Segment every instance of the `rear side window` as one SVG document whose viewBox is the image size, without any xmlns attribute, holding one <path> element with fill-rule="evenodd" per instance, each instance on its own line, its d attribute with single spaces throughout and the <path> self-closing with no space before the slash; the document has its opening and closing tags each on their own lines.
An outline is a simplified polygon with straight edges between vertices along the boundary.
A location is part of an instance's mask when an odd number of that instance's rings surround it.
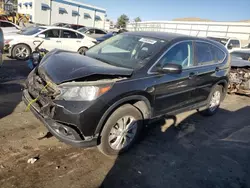
<svg viewBox="0 0 250 188">
<path fill-rule="evenodd" d="M 213 52 L 215 56 L 215 60 L 217 60 L 214 62 L 219 63 L 223 62 L 223 61 L 226 55 L 222 50 L 215 46 L 213 46 Z"/>
<path fill-rule="evenodd" d="M 215 56 L 213 52 L 213 45 L 207 43 L 201 42 L 196 42 L 195 51 L 195 55 L 197 63 L 197 65 L 204 65 L 211 64 L 215 63 L 216 59 L 215 61 Z"/>
<path fill-rule="evenodd" d="M 96 34 L 106 34 L 104 31 L 97 29 L 95 31 Z"/>
<path fill-rule="evenodd" d="M 71 31 L 65 30 L 63 30 L 63 33 L 62 38 L 78 38 L 78 37 L 77 33 Z"/>
</svg>

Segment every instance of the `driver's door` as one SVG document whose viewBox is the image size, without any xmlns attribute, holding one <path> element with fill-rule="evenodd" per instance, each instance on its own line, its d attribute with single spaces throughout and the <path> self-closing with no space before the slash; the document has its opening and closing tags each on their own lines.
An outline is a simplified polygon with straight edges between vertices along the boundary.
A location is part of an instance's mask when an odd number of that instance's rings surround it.
<svg viewBox="0 0 250 188">
<path fill-rule="evenodd" d="M 38 36 L 39 40 L 38 41 L 42 40 L 44 41 L 42 45 L 41 44 L 40 48 L 43 48 L 49 51 L 50 51 L 56 48 L 58 49 L 62 49 L 62 42 L 60 36 L 60 30 L 58 29 L 51 29 L 47 30 L 40 34 L 44 34 L 45 36 L 45 38 L 39 38 Z"/>
<path fill-rule="evenodd" d="M 159 115 L 163 114 L 184 108 L 188 106 L 192 103 L 191 93 L 195 88 L 195 73 L 193 68 L 194 64 L 193 53 L 194 49 L 193 46 L 194 46 L 192 41 L 185 41 L 172 46 L 160 60 L 157 64 L 153 69 L 153 71 L 157 71 L 157 67 L 162 67 L 169 63 L 182 65 L 183 71 L 179 74 L 170 73 L 166 74 L 161 74 L 156 78 L 155 93 L 155 106 L 154 104 L 155 115 Z"/>
</svg>

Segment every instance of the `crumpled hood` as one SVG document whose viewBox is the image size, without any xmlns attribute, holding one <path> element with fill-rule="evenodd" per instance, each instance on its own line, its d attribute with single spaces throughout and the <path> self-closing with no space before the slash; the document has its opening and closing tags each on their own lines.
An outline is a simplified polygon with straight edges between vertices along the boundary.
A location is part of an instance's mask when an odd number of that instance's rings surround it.
<svg viewBox="0 0 250 188">
<path fill-rule="evenodd" d="M 45 74 L 53 83 L 60 84 L 69 81 L 71 81 L 93 75 L 109 75 L 126 76 L 130 76 L 134 70 L 131 69 L 113 66 L 98 60 L 85 56 L 79 54 L 66 51 L 62 50 L 55 49 L 48 53 L 44 58 L 40 64 L 38 68 L 39 74 Z"/>
</svg>

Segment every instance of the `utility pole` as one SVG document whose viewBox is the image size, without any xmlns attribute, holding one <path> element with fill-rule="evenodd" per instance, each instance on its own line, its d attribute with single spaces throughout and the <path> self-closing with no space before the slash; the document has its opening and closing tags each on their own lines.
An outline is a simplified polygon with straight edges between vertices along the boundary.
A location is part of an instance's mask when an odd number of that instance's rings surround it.
<svg viewBox="0 0 250 188">
<path fill-rule="evenodd" d="M 51 21 L 52 13 L 52 0 L 50 0 L 50 14 L 49 21 L 49 25 L 51 25 Z"/>
<path fill-rule="evenodd" d="M 78 6 L 78 10 L 77 21 L 77 25 L 79 25 L 79 20 L 80 12 L 79 14 L 80 6 Z"/>
<path fill-rule="evenodd" d="M 94 20 L 93 27 L 95 27 L 95 23 L 96 15 L 96 10 L 95 8 L 94 15 Z"/>
</svg>

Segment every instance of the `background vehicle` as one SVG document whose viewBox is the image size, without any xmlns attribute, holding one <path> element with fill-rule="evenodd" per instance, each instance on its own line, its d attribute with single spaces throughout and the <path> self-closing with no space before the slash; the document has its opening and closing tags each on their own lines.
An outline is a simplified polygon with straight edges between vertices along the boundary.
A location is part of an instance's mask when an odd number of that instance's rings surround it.
<svg viewBox="0 0 250 188">
<path fill-rule="evenodd" d="M 52 25 L 55 26 L 70 28 L 76 30 L 81 28 L 86 26 L 74 24 L 60 23 L 56 23 Z"/>
<path fill-rule="evenodd" d="M 53 50 L 54 48 L 67 50 L 70 51 L 82 53 L 95 44 L 96 40 L 89 37 L 79 32 L 72 29 L 60 27 L 52 26 L 43 26 L 39 27 L 32 27 L 24 31 L 17 35 L 13 36 L 8 36 L 5 41 L 5 45 L 7 45 L 9 49 L 9 55 L 14 58 L 22 60 L 26 60 L 30 56 L 31 52 L 35 50 L 36 46 L 42 41 L 44 41 L 41 47 L 49 51 Z"/>
<path fill-rule="evenodd" d="M 229 51 L 230 52 L 234 50 L 238 50 L 241 49 L 241 44 L 240 40 L 236 39 L 237 38 L 221 37 L 206 37 L 208 38 L 219 42 L 225 46 Z"/>
<path fill-rule="evenodd" d="M 110 32 L 103 36 L 98 38 L 96 38 L 97 42 L 99 43 L 117 34 L 125 32 L 129 32 L 128 31 L 124 29 L 121 29 L 117 31 Z"/>
<path fill-rule="evenodd" d="M 97 38 L 101 37 L 107 34 L 107 32 L 101 29 L 95 28 L 85 27 L 81 27 L 83 28 L 78 29 L 78 31 L 87 35 L 91 37 L 96 39 Z"/>
<path fill-rule="evenodd" d="M 230 53 L 231 55 L 239 59 L 250 61 L 250 48 L 248 51 L 236 50 Z"/>
<path fill-rule="evenodd" d="M 131 32 L 117 35 L 89 49 L 84 57 L 73 53 L 57 50 L 49 52 L 39 66 L 28 76 L 27 83 L 23 98 L 25 103 L 29 105 L 31 100 L 38 99 L 29 106 L 33 112 L 57 138 L 69 144 L 85 147 L 97 145 L 101 151 L 107 155 L 116 155 L 129 149 L 138 138 L 143 126 L 155 118 L 161 117 L 167 114 L 174 114 L 193 109 L 197 109 L 202 115 L 212 115 L 216 113 L 222 100 L 226 95 L 230 65 L 229 53 L 224 46 L 211 40 L 169 33 L 151 32 Z M 41 99 L 38 95 L 43 89 Z"/>
<path fill-rule="evenodd" d="M 2 58 L 4 51 L 4 35 L 2 30 L 0 27 L 0 67 L 2 65 L 3 61 L 3 56 Z"/>
<path fill-rule="evenodd" d="M 25 26 L 25 24 L 29 22 L 30 18 L 30 16 L 28 15 L 17 13 L 17 8 L 14 4 L 10 3 L 0 2 L 0 20 L 5 20 L 13 23 L 20 26 Z"/>
<path fill-rule="evenodd" d="M 20 32 L 21 30 L 21 28 L 15 24 L 8 21 L 0 20 L 0 26 L 3 31 L 4 35 L 10 35 L 14 33 Z"/>
</svg>

